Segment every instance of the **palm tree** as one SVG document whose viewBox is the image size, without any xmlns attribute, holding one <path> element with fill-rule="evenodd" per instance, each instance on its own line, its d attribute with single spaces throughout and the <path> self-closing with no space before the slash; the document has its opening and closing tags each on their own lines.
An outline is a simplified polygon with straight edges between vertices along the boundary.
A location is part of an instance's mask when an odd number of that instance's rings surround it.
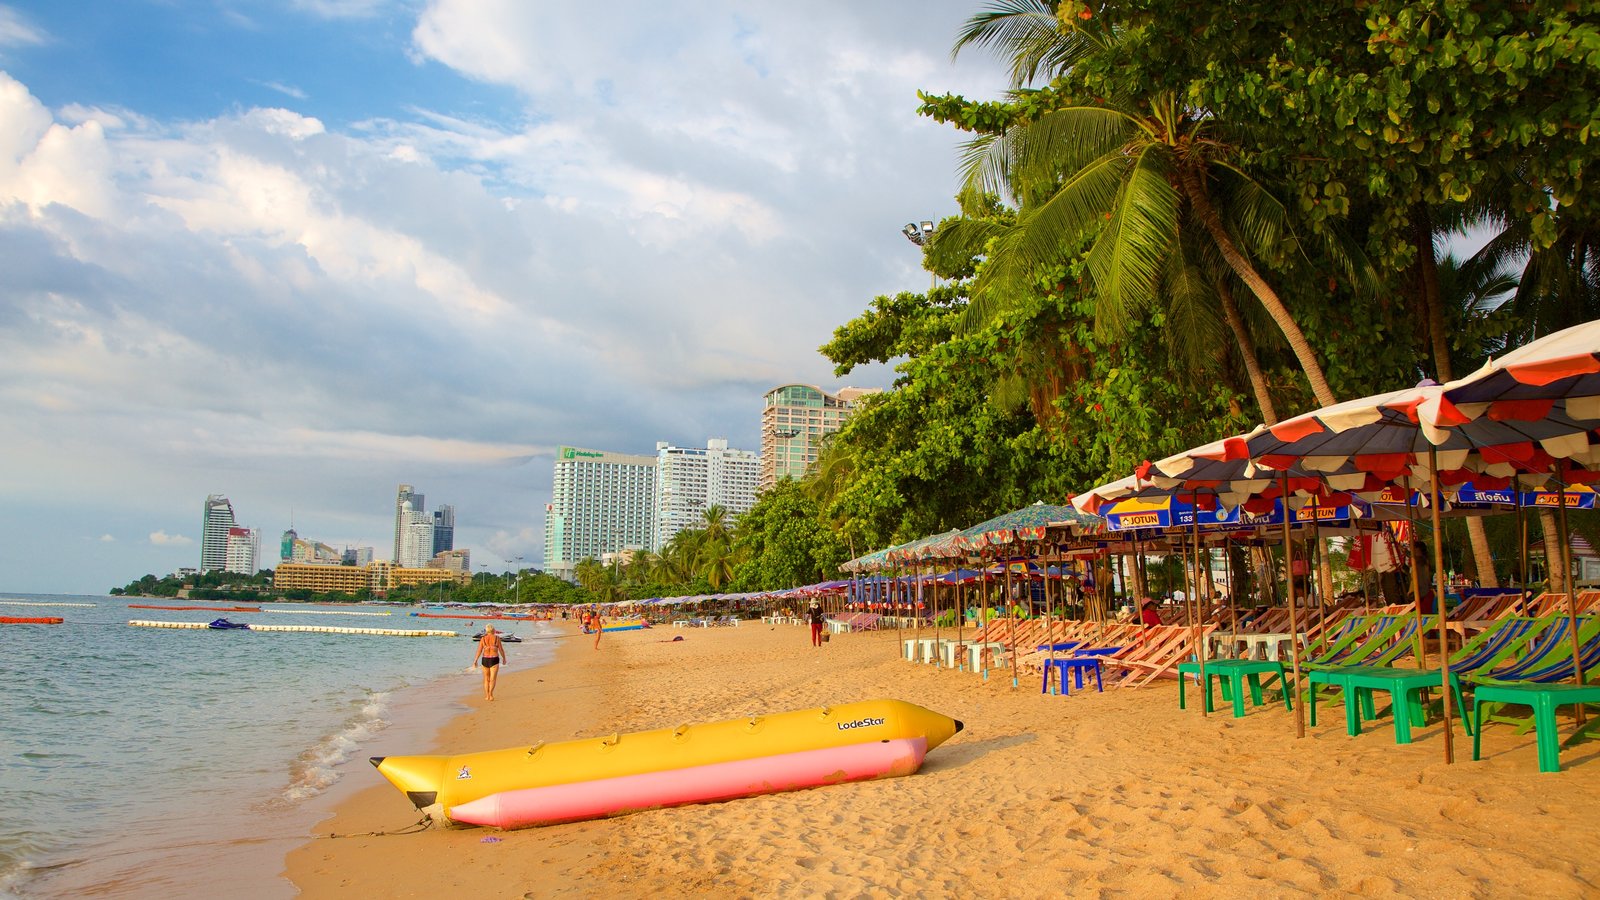
<svg viewBox="0 0 1600 900">
<path fill-rule="evenodd" d="M 967 193 L 1011 195 L 1020 209 L 1015 224 L 964 221 L 941 234 L 977 251 L 988 244 L 989 263 L 974 286 L 971 321 L 985 320 L 1033 271 L 1062 259 L 1064 243 L 1096 233 L 1085 260 L 1100 300 L 1096 321 L 1109 334 L 1120 333 L 1132 319 L 1150 311 L 1163 287 L 1194 278 L 1185 272 L 1182 233 L 1193 229 L 1204 235 L 1227 268 L 1259 300 L 1283 335 L 1321 405 L 1336 402 L 1321 365 L 1291 312 L 1261 273 L 1255 260 L 1276 258 L 1296 242 L 1286 207 L 1246 170 L 1244 153 L 1225 127 L 1210 114 L 1164 92 L 1145 97 L 1073 102 L 995 135 L 982 135 L 969 144 L 966 168 Z M 967 22 L 954 50 L 976 44 L 1009 53 L 1014 87 L 1060 75 L 1086 54 L 1113 48 L 1118 34 L 1095 17 L 1064 27 L 1047 0 L 999 0 Z M 1329 249 L 1350 275 L 1370 282 L 1371 271 L 1331 231 Z M 1242 318 L 1226 314 L 1225 321 L 1248 358 Z M 1252 385 L 1261 400 L 1264 381 L 1252 377 Z"/>
<path fill-rule="evenodd" d="M 1281 331 L 1320 405 L 1336 403 L 1321 365 L 1294 317 L 1252 259 L 1274 259 L 1284 244 L 1295 242 L 1286 207 L 1244 169 L 1243 153 L 1208 112 L 1187 106 L 1166 92 L 1142 101 L 1066 105 L 998 136 L 981 136 L 969 145 L 966 173 L 969 190 L 1012 194 L 1022 206 L 1013 225 L 968 221 L 946 230 L 942 238 L 988 249 L 989 262 L 975 283 L 970 314 L 981 321 L 1041 267 L 1061 260 L 1064 240 L 1095 233 L 1084 261 L 1098 297 L 1097 321 L 1108 334 L 1117 335 L 1156 306 L 1163 286 L 1186 274 L 1182 232 L 1192 228 L 1204 236 L 1230 272 L 1255 296 Z M 1044 199 L 1029 203 L 1031 192 Z"/>
</svg>

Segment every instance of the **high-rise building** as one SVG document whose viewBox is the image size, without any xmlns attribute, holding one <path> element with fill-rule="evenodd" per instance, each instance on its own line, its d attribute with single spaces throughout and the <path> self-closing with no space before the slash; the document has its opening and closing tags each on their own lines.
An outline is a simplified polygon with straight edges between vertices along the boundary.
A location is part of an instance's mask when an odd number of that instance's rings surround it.
<svg viewBox="0 0 1600 900">
<path fill-rule="evenodd" d="M 453 505 L 442 504 L 432 513 L 433 527 L 433 549 L 435 554 L 454 549 L 453 539 L 455 523 Z"/>
<path fill-rule="evenodd" d="M 863 396 L 880 393 L 880 389 L 842 388 L 837 395 L 827 393 L 813 385 L 790 384 L 774 388 L 765 395 L 762 416 L 761 473 L 757 489 L 766 490 L 784 478 L 802 479 L 816 462 L 825 436 L 837 431 L 854 411 Z"/>
<path fill-rule="evenodd" d="M 420 513 L 425 510 L 425 499 L 423 494 L 413 492 L 413 486 L 408 484 L 399 484 L 395 506 L 395 523 L 393 553 L 392 559 L 398 563 L 401 553 L 402 532 L 406 523 L 403 517 L 403 512 L 413 512 Z"/>
<path fill-rule="evenodd" d="M 226 544 L 224 569 L 228 572 L 246 575 L 255 575 L 257 571 L 257 560 L 259 553 L 258 532 L 254 529 L 235 526 L 229 528 Z"/>
<path fill-rule="evenodd" d="M 423 568 L 434 555 L 433 543 L 434 527 L 433 518 L 425 512 L 413 510 L 408 500 L 401 504 L 397 536 L 397 554 L 394 561 L 397 566 L 407 568 Z"/>
<path fill-rule="evenodd" d="M 569 580 L 578 561 L 630 548 L 642 549 L 651 546 L 653 535 L 654 484 L 657 458 L 565 447 L 559 448 L 554 465 L 552 499 L 546 509 L 544 570 Z"/>
<path fill-rule="evenodd" d="M 235 526 L 234 511 L 229 501 L 224 495 L 208 495 L 204 507 L 201 547 L 201 559 L 200 572 L 206 572 L 224 570 L 227 565 L 229 530 Z"/>
<path fill-rule="evenodd" d="M 369 547 L 347 547 L 342 551 L 340 563 L 346 566 L 365 567 L 372 563 L 375 557 L 375 548 Z"/>
<path fill-rule="evenodd" d="M 280 543 L 280 550 L 279 561 L 294 561 L 294 552 L 296 543 L 299 539 L 297 533 L 292 527 L 283 533 Z"/>
<path fill-rule="evenodd" d="M 674 447 L 664 442 L 657 444 L 654 508 L 654 533 L 651 549 L 658 551 L 681 530 L 703 526 L 705 511 L 714 506 L 724 507 L 731 521 L 754 506 L 761 469 L 761 458 L 753 451 L 730 449 L 725 439 L 710 439 L 704 449 Z"/>
</svg>

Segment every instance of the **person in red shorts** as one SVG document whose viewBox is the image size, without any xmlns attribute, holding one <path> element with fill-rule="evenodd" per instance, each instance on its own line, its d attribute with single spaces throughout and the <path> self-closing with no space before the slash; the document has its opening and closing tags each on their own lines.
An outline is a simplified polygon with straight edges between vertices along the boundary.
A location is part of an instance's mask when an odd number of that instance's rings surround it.
<svg viewBox="0 0 1600 900">
<path fill-rule="evenodd" d="M 825 616 L 819 602 L 813 598 L 808 611 L 808 619 L 810 627 L 812 645 L 819 648 L 822 644 L 822 634 L 825 622 Z"/>
</svg>

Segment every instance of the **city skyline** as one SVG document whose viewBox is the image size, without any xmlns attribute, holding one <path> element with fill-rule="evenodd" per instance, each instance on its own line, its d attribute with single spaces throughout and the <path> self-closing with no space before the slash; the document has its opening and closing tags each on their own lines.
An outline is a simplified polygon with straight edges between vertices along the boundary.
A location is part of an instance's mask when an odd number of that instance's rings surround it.
<svg viewBox="0 0 1600 900">
<path fill-rule="evenodd" d="M 757 447 L 753 403 L 775 383 L 834 385 L 831 366 L 815 349 L 879 295 L 926 288 L 919 250 L 899 232 L 904 223 L 954 214 L 961 135 L 917 114 L 918 90 L 998 97 L 1005 71 L 984 53 L 947 54 L 970 4 L 936 0 L 915 9 L 835 2 L 826 9 L 711 2 L 687 11 L 634 3 L 592 9 L 426 0 L 298 1 L 286 4 L 95 4 L 89 16 L 70 4 L 0 0 L 0 314 L 0 427 L 9 437 L 3 495 L 29 526 L 0 541 L 1 590 L 98 592 L 142 574 L 191 566 L 199 551 L 193 499 L 219 489 L 248 501 L 250 523 L 274 535 L 293 520 L 327 544 L 388 547 L 393 485 L 410 481 L 472 513 L 453 537 L 485 561 L 542 556 L 541 510 L 557 442 L 607 447 L 691 446 L 709 433 Z M 849 374 L 853 385 L 887 386 L 894 373 L 880 365 Z"/>
</svg>

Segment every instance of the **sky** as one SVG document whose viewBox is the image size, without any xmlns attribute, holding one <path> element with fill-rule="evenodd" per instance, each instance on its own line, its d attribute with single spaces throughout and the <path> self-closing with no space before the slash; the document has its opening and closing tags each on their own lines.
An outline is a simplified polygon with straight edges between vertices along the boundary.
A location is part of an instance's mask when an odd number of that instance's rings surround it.
<svg viewBox="0 0 1600 900">
<path fill-rule="evenodd" d="M 916 115 L 918 89 L 991 100 L 1005 89 L 1004 67 L 979 50 L 951 59 L 953 37 L 978 0 L 566 4 L 497 0 L 0 0 L 0 502 L 0 591 L 91 593 L 198 563 L 202 504 L 211 492 L 229 496 L 241 524 L 261 529 L 266 566 L 284 528 L 326 543 L 391 549 L 395 490 L 401 482 L 457 510 L 457 544 L 494 569 L 540 565 L 555 448 L 564 445 L 651 454 L 658 440 L 694 447 L 716 436 L 758 450 L 761 396 L 777 384 L 887 386 L 894 372 L 878 366 L 838 379 L 817 348 L 879 295 L 925 287 L 919 252 L 899 231 L 905 222 L 953 215 L 961 134 Z"/>
</svg>

